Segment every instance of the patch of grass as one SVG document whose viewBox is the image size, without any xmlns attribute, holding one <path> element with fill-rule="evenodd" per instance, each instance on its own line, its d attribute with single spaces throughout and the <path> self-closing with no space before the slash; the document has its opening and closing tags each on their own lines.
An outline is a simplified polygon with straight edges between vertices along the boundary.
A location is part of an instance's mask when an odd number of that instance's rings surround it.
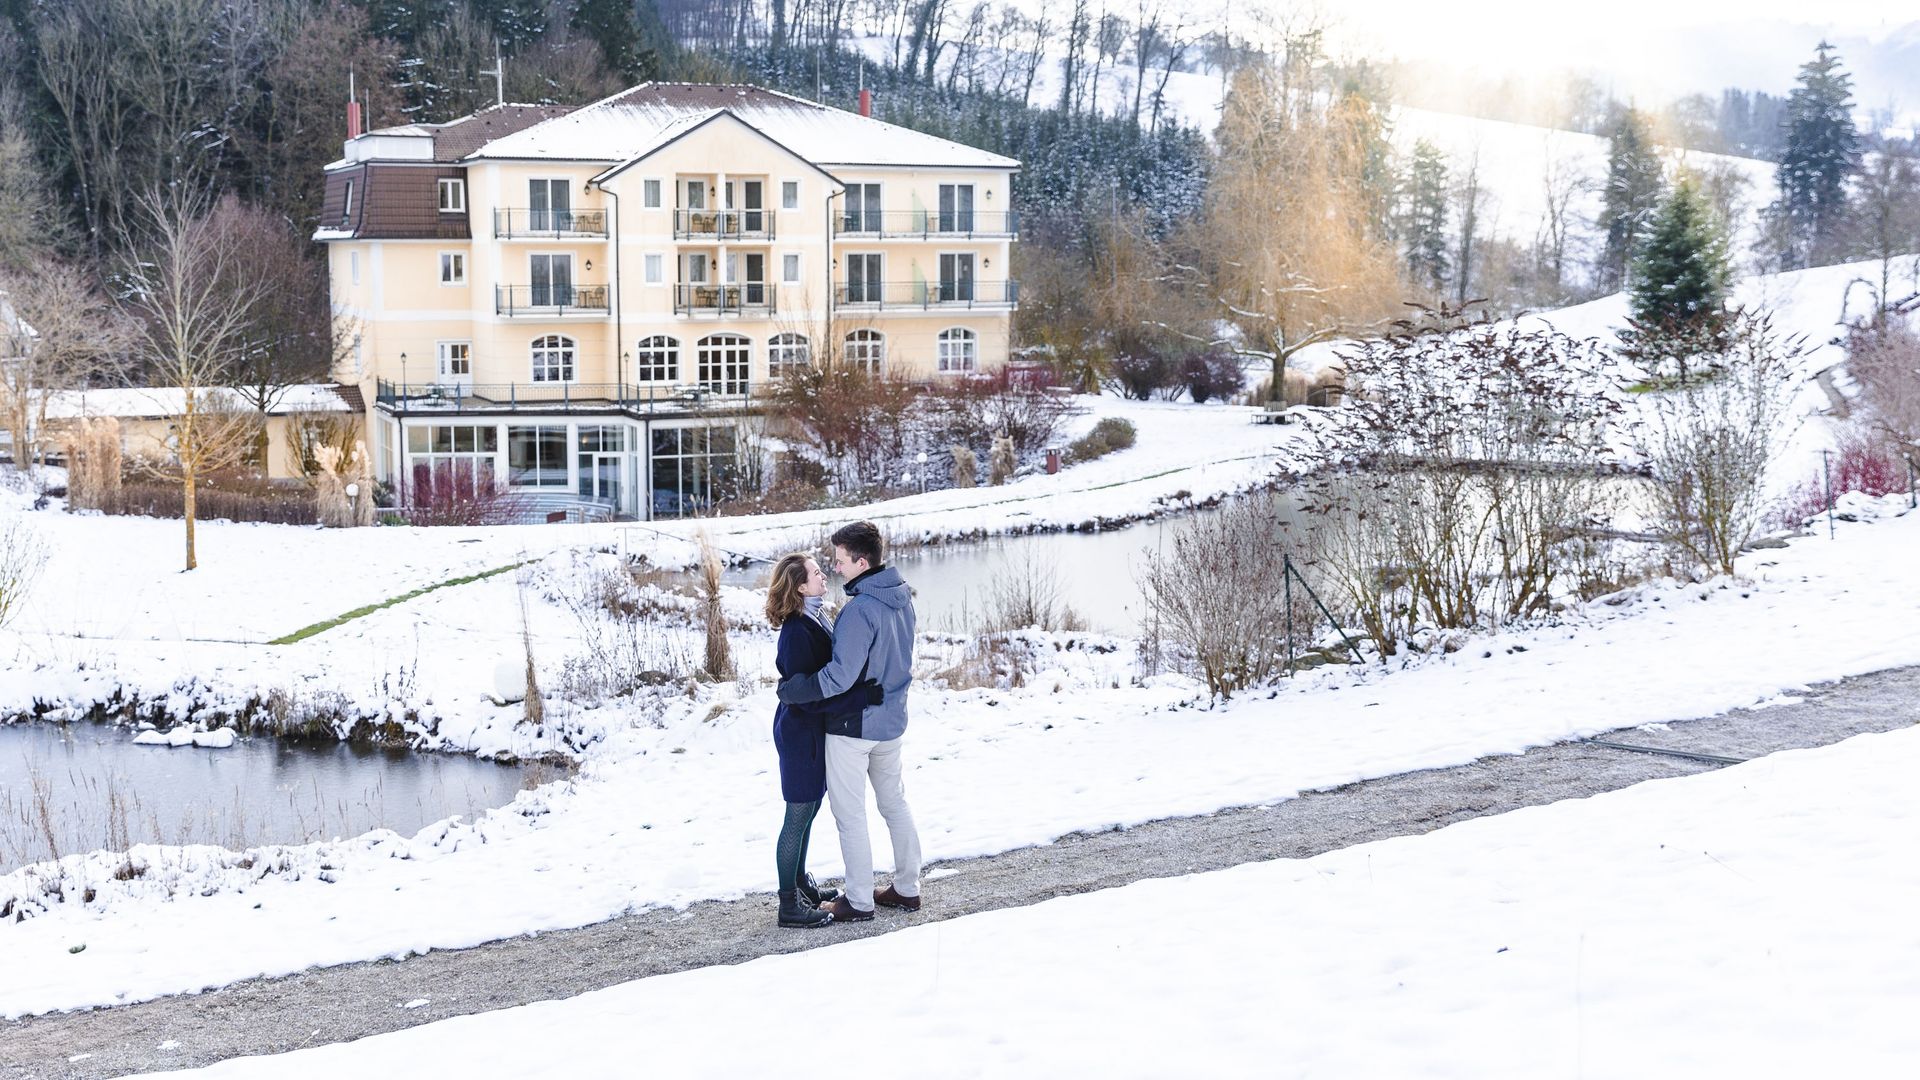
<svg viewBox="0 0 1920 1080">
<path fill-rule="evenodd" d="M 269 645 L 288 645 L 307 639 L 350 621 L 411 600 L 436 590 L 472 583 L 515 570 L 534 560 L 527 560 L 422 587 L 384 601 L 354 609 L 328 620 L 310 625 L 283 637 L 268 641 Z"/>
</svg>

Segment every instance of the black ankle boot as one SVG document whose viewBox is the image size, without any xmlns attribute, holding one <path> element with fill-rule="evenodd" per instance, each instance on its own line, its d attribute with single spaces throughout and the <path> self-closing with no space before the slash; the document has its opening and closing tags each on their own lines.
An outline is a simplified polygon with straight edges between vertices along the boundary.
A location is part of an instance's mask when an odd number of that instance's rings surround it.
<svg viewBox="0 0 1920 1080">
<path fill-rule="evenodd" d="M 840 890 L 820 887 L 810 873 L 802 873 L 797 882 L 797 890 L 802 898 L 816 906 L 821 906 L 831 902 L 841 895 Z"/>
<path fill-rule="evenodd" d="M 783 927 L 810 928 L 825 926 L 832 922 L 832 915 L 804 901 L 797 890 L 781 890 L 779 894 L 779 925 Z"/>
</svg>

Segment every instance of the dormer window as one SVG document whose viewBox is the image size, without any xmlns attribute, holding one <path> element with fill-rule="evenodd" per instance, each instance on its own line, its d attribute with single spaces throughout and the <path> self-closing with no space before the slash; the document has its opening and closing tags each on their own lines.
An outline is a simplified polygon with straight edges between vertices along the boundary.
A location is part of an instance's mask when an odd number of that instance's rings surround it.
<svg viewBox="0 0 1920 1080">
<path fill-rule="evenodd" d="M 347 179 L 345 183 L 343 208 L 341 222 L 342 227 L 350 227 L 353 207 L 354 183 L 353 179 Z"/>
<path fill-rule="evenodd" d="M 465 181 L 459 178 L 439 178 L 438 183 L 438 208 L 440 213 L 462 213 L 466 212 Z"/>
</svg>

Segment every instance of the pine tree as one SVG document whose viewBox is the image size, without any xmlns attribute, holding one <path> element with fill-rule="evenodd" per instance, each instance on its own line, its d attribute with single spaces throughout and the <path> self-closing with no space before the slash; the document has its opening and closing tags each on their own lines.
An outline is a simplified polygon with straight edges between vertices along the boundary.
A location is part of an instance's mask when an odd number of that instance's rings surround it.
<svg viewBox="0 0 1920 1080">
<path fill-rule="evenodd" d="M 1622 351 L 1655 374 L 1674 376 L 1683 384 L 1722 350 L 1731 273 L 1725 224 L 1693 178 L 1684 176 L 1658 208 L 1634 261 L 1628 327 L 1620 335 Z"/>
<path fill-rule="evenodd" d="M 570 20 L 570 26 L 592 38 L 601 48 L 603 67 L 617 73 L 630 84 L 644 80 L 660 70 L 659 50 L 649 44 L 649 36 L 636 19 L 635 5 L 629 0 L 576 0 Z M 657 7 L 651 3 L 644 3 L 638 14 L 658 19 Z"/>
<path fill-rule="evenodd" d="M 1611 134 L 1609 165 L 1601 221 L 1606 237 L 1599 273 L 1603 287 L 1618 288 L 1624 281 L 1634 254 L 1663 193 L 1665 184 L 1661 165 L 1645 115 L 1631 108 L 1623 113 Z"/>
<path fill-rule="evenodd" d="M 1409 279 L 1437 293 L 1443 288 L 1450 270 L 1446 232 L 1449 176 L 1445 154 L 1431 142 L 1421 138 L 1416 144 L 1407 171 L 1402 179 L 1396 225 Z"/>
<path fill-rule="evenodd" d="M 1842 256 L 1842 227 L 1846 214 L 1846 185 L 1859 163 L 1859 138 L 1851 116 L 1851 76 L 1842 70 L 1831 45 L 1823 41 L 1817 47 L 1816 58 L 1801 67 L 1798 84 L 1789 97 L 1784 125 L 1785 143 L 1775 177 L 1780 196 L 1767 212 L 1775 221 L 1778 253 L 1783 268 L 1791 269 L 1830 262 Z"/>
</svg>

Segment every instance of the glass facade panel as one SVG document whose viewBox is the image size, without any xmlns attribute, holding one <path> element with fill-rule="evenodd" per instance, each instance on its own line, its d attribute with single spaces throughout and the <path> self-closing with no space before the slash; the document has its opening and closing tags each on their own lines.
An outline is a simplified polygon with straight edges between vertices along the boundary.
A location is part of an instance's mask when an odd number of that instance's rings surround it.
<svg viewBox="0 0 1920 1080">
<path fill-rule="evenodd" d="M 514 486 L 548 487 L 564 487 L 567 483 L 567 468 L 566 453 L 567 429 L 563 426 L 516 426 L 508 428 L 508 459 L 509 481 Z"/>
<path fill-rule="evenodd" d="M 733 426 L 655 429 L 652 434 L 652 515 L 657 518 L 685 517 L 710 512 L 715 503 L 739 496 L 738 439 Z"/>
</svg>

